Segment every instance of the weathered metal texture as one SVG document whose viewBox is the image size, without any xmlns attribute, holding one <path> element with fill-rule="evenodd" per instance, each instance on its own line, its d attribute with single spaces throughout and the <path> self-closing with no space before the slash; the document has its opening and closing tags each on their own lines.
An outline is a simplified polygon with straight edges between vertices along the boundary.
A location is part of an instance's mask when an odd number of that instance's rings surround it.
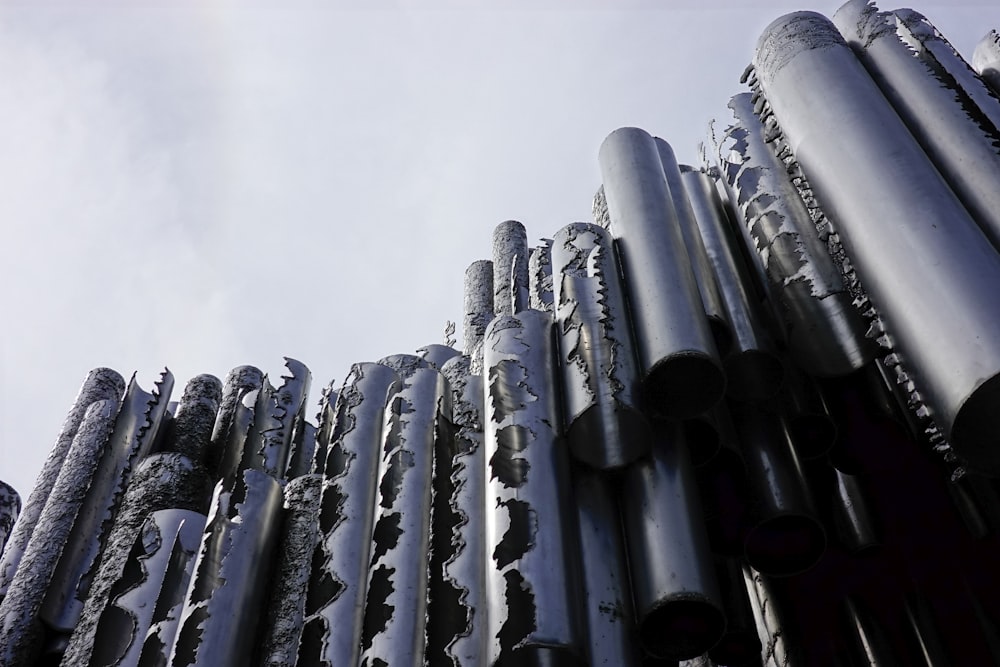
<svg viewBox="0 0 1000 667">
<path fill-rule="evenodd" d="M 885 631 L 864 603 L 859 599 L 849 596 L 843 600 L 842 622 L 845 627 L 845 642 L 843 646 L 851 663 L 873 667 L 888 667 L 901 664 L 899 656 L 895 655 Z"/>
<path fill-rule="evenodd" d="M 417 349 L 416 353 L 433 369 L 440 370 L 448 360 L 462 354 L 459 351 L 447 345 L 439 344 L 431 344 Z"/>
<path fill-rule="evenodd" d="M 431 637 L 441 636 L 437 643 L 444 647 L 444 664 L 466 667 L 476 667 L 485 664 L 487 652 L 486 543 L 484 530 L 486 462 L 483 440 L 484 398 L 483 380 L 481 376 L 471 374 L 471 361 L 467 355 L 449 360 L 441 370 L 448 381 L 452 394 L 452 422 L 454 429 L 450 450 L 450 461 L 439 459 L 436 465 L 436 476 L 449 479 L 446 521 L 434 525 L 434 533 L 442 532 L 441 539 L 447 540 L 447 552 L 436 556 L 444 562 L 440 592 L 432 591 Z"/>
<path fill-rule="evenodd" d="M 481 347 L 486 328 L 494 315 L 494 269 L 493 262 L 489 260 L 479 260 L 472 263 L 466 270 L 464 280 L 463 352 L 475 360 L 478 347 L 479 362 L 481 365 Z"/>
<path fill-rule="evenodd" d="M 315 472 L 317 449 L 317 427 L 303 419 L 297 422 L 293 430 L 287 468 L 285 476 L 289 481 Z"/>
<path fill-rule="evenodd" d="M 830 21 L 818 14 L 801 11 L 778 19 L 763 32 L 755 58 L 757 79 L 814 192 L 835 224 L 841 239 L 883 321 L 886 341 L 896 347 L 911 376 L 911 400 L 922 413 L 933 417 L 957 453 L 976 469 L 1000 471 L 1000 449 L 994 441 L 1000 425 L 1000 339 L 982 334 L 1000 329 L 1000 303 L 994 286 L 1000 283 L 1000 257 L 930 162 Z M 948 267 L 943 271 L 927 271 L 928 266 Z"/>
<path fill-rule="evenodd" d="M 207 667 L 244 666 L 250 664 L 258 640 L 268 590 L 259 584 L 270 576 L 281 525 L 282 489 L 278 480 L 263 471 L 250 468 L 242 471 L 234 478 L 222 480 L 216 485 L 204 532 L 168 662 L 173 667 L 196 665 Z"/>
<path fill-rule="evenodd" d="M 106 368 L 96 368 L 88 373 L 66 418 L 54 445 L 40 471 L 33 487 L 15 524 L 0 558 L 0 599 L 5 596 L 36 525 L 58 476 L 71 444 L 90 405 L 96 401 L 107 400 L 114 402 L 116 411 L 125 391 L 125 381 L 116 371 Z"/>
<path fill-rule="evenodd" d="M 594 223 L 606 229 L 610 229 L 611 224 L 604 187 L 602 183 L 595 193 L 592 203 L 592 215 Z"/>
<path fill-rule="evenodd" d="M 616 239 L 649 410 L 661 416 L 683 418 L 705 412 L 722 397 L 725 387 L 725 379 L 674 208 L 671 201 L 656 143 L 646 132 L 635 128 L 622 128 L 607 136 L 600 149 L 599 159 L 611 222 L 611 230 Z"/>
<path fill-rule="evenodd" d="M 813 566 L 823 554 L 826 546 L 826 535 L 819 518 L 784 416 L 747 404 L 731 403 L 730 411 L 741 442 L 741 449 L 747 470 L 747 481 L 753 506 L 751 513 L 754 524 L 745 537 L 745 553 L 748 563 L 757 571 L 773 576 L 785 576 L 801 572 Z"/>
<path fill-rule="evenodd" d="M 15 523 L 21 511 L 22 504 L 20 496 L 12 486 L 0 481 L 0 552 L 2 552 L 12 532 Z"/>
<path fill-rule="evenodd" d="M 995 95 L 1000 96 L 1000 33 L 994 29 L 988 32 L 977 44 L 973 53 L 972 64 L 973 69 L 981 76 L 983 80 L 992 90 Z"/>
<path fill-rule="evenodd" d="M 320 513 L 322 537 L 313 554 L 312 576 L 309 585 L 299 658 L 300 664 L 327 667 L 358 664 L 359 659 L 376 497 L 386 404 L 399 388 L 399 377 L 391 368 L 380 364 L 360 363 L 352 366 L 337 399 L 331 429 Z"/>
<path fill-rule="evenodd" d="M 211 484 L 206 471 L 200 462 L 178 452 L 166 452 L 150 455 L 139 462 L 127 489 L 101 555 L 99 567 L 90 587 L 79 618 L 61 663 L 67 667 L 88 664 L 95 646 L 95 635 L 113 589 L 128 567 L 128 560 L 141 528 L 148 515 L 156 511 L 175 508 L 204 513 L 207 509 Z"/>
<path fill-rule="evenodd" d="M 181 400 L 174 415 L 172 437 L 168 443 L 166 449 L 180 453 L 199 463 L 205 461 L 222 397 L 222 384 L 215 376 L 204 374 L 191 379 L 185 386 Z"/>
<path fill-rule="evenodd" d="M 549 312 L 554 312 L 554 294 L 552 260 L 552 239 L 542 239 L 542 244 L 529 250 L 528 268 L 529 276 L 529 308 Z"/>
<path fill-rule="evenodd" d="M 881 531 L 862 477 L 858 475 L 849 475 L 831 467 L 834 482 L 832 501 L 832 508 L 835 531 L 839 542 L 849 552 L 856 555 L 880 547 L 882 543 Z"/>
<path fill-rule="evenodd" d="M 904 608 L 906 619 L 906 627 L 910 644 L 913 648 L 910 654 L 918 656 L 919 661 L 919 667 L 949 667 L 955 664 L 955 660 L 950 657 L 938 632 L 932 608 L 922 596 L 910 593 L 906 597 Z"/>
<path fill-rule="evenodd" d="M 253 414 L 253 419 L 244 444 L 242 456 L 237 470 L 252 469 L 260 470 L 280 481 L 285 479 L 292 447 L 292 437 L 295 430 L 302 427 L 306 402 L 311 381 L 311 374 L 304 364 L 290 358 L 285 358 L 285 365 L 290 375 L 282 375 L 282 383 L 276 390 L 265 378 L 261 388 L 257 393 Z"/>
<path fill-rule="evenodd" d="M 634 598 L 642 645 L 650 654 L 688 660 L 705 652 L 717 643 L 724 634 L 726 623 L 692 468 L 680 425 L 672 422 L 665 422 L 657 425 L 651 457 L 638 461 L 626 471 L 623 490 L 622 509 Z"/>
<path fill-rule="evenodd" d="M 714 562 L 727 621 L 726 631 L 721 640 L 709 650 L 707 655 L 718 664 L 735 666 L 752 664 L 760 656 L 762 647 L 755 623 L 753 612 L 744 581 L 740 558 L 716 556 Z"/>
<path fill-rule="evenodd" d="M 580 602 L 577 598 L 579 586 L 578 539 L 567 453 L 562 436 L 553 318 L 547 312 L 528 310 L 494 319 L 487 330 L 484 354 L 485 439 L 488 462 L 485 523 L 488 564 L 489 664 L 499 667 L 528 664 L 571 666 L 586 665 Z"/>
<path fill-rule="evenodd" d="M 526 230 L 519 221 L 509 220 L 499 224 L 493 231 L 493 302 L 495 315 L 509 315 L 521 309 L 514 307 L 515 302 L 526 308 L 529 300 L 528 295 L 529 278 L 528 271 L 528 247 Z"/>
<path fill-rule="evenodd" d="M 397 354 L 395 367 L 401 378 L 401 386 L 389 400 L 386 410 L 377 498 L 362 643 L 361 665 L 365 667 L 424 665 L 426 644 L 429 583 L 431 524 L 433 493 L 434 454 L 438 439 L 446 437 L 444 420 L 451 418 L 450 393 L 444 376 L 436 370 L 418 365 L 419 357 L 409 360 Z"/>
<path fill-rule="evenodd" d="M 298 663 L 299 648 L 304 622 L 313 554 L 321 536 L 320 525 L 320 509 L 322 496 L 323 474 L 308 474 L 291 480 L 284 488 L 284 520 L 266 612 L 258 664 L 279 667 L 295 667 Z"/>
<path fill-rule="evenodd" d="M 685 441 L 688 447 L 692 465 L 697 468 L 710 463 L 721 449 L 723 442 L 727 437 L 734 441 L 736 435 L 731 432 L 731 424 L 721 423 L 722 419 L 729 420 L 723 405 L 716 405 L 710 411 L 682 421 Z"/>
<path fill-rule="evenodd" d="M 206 464 L 216 479 L 234 477 L 242 460 L 247 438 L 252 425 L 257 397 L 265 381 L 265 376 L 261 370 L 251 366 L 240 366 L 231 370 L 224 385 L 222 398 L 213 432 L 210 449 L 206 457 Z"/>
<path fill-rule="evenodd" d="M 555 310 L 562 377 L 564 413 L 570 452 L 577 459 L 594 468 L 603 469 L 621 468 L 648 451 L 651 435 L 641 407 L 640 377 L 611 235 L 598 225 L 580 222 L 565 226 L 556 233 L 552 248 L 552 265 L 555 287 Z"/>
<path fill-rule="evenodd" d="M 799 632 L 795 624 L 794 611 L 776 589 L 768 577 L 744 565 L 743 570 L 744 581 L 753 613 L 759 639 L 761 643 L 761 662 L 764 667 L 804 667 Z"/>
<path fill-rule="evenodd" d="M 887 98 L 969 212 L 996 248 L 1000 250 L 1000 190 L 997 186 L 997 175 L 1000 171 L 1000 102 L 950 45 L 923 16 L 911 10 L 881 12 L 870 0 L 850 0 L 833 15 L 833 21 Z"/>
<path fill-rule="evenodd" d="M 877 348 L 865 335 L 868 324 L 854 305 L 839 268 L 834 262 L 783 162 L 775 155 L 764 128 L 755 113 L 754 95 L 747 93 L 732 97 L 728 106 L 732 114 L 724 129 L 713 138 L 722 176 L 730 188 L 738 214 L 740 237 L 763 278 L 770 302 L 782 327 L 788 349 L 796 364 L 811 374 L 822 376 L 840 376 L 858 369 L 873 357 Z"/>
<path fill-rule="evenodd" d="M 150 513 L 136 532 L 134 542 L 122 558 L 124 569 L 109 591 L 108 603 L 100 613 L 92 640 L 92 652 L 72 659 L 73 643 L 63 660 L 63 665 L 102 667 L 126 667 L 134 665 L 165 665 L 167 657 L 159 644 L 152 662 L 147 655 L 140 661 L 149 630 L 160 615 L 177 601 L 181 601 L 188 581 L 186 576 L 178 577 L 177 568 L 190 561 L 191 566 L 205 525 L 205 514 L 185 509 L 164 509 Z M 161 638 L 162 626 L 154 628 L 154 637 Z"/>
<path fill-rule="evenodd" d="M 579 466 L 574 471 L 574 495 L 580 533 L 581 553 L 590 667 L 639 667 L 641 660 L 628 573 L 628 568 L 617 499 L 611 480 L 601 473 Z"/>
<path fill-rule="evenodd" d="M 55 570 L 39 615 L 53 630 L 70 633 L 77 624 L 93 580 L 98 571 L 102 551 L 108 541 L 135 467 L 152 449 L 164 417 L 174 381 L 169 371 L 165 370 L 151 392 L 141 390 L 133 378 L 123 400 L 114 428 L 87 489 L 87 495 L 76 517 L 64 551 Z"/>
<path fill-rule="evenodd" d="M 711 270 L 716 279 L 731 338 L 730 346 L 723 354 L 723 363 L 726 374 L 728 395 L 738 400 L 757 401 L 773 397 L 780 390 L 784 375 L 783 367 L 768 329 L 766 316 L 753 291 L 752 277 L 741 256 L 734 233 L 730 227 L 713 179 L 705 173 L 684 165 L 681 169 L 681 180 L 692 208 L 697 231 L 702 239 Z"/>
<path fill-rule="evenodd" d="M 91 402 L 82 418 L 73 426 L 74 435 L 54 483 L 48 485 L 47 502 L 40 513 L 7 592 L 0 604 L 0 665 L 32 665 L 40 651 L 44 632 L 38 613 L 55 577 L 57 566 L 70 538 L 72 530 L 88 496 L 88 490 L 114 426 L 119 397 Z"/>
</svg>

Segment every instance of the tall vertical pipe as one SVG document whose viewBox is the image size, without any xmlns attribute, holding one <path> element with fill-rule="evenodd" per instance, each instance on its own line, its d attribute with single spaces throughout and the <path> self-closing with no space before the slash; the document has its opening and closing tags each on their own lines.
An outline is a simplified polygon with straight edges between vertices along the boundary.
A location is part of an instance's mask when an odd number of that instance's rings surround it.
<svg viewBox="0 0 1000 667">
<path fill-rule="evenodd" d="M 599 159 L 611 222 L 611 230 L 616 239 L 649 409 L 662 416 L 684 418 L 704 412 L 720 399 L 724 391 L 725 379 L 669 192 L 656 143 L 646 132 L 635 128 L 620 128 L 607 137 L 600 148 Z"/>
<path fill-rule="evenodd" d="M 708 652 L 708 656 L 719 665 L 747 665 L 760 656 L 761 645 L 756 626 L 751 605 L 745 585 L 740 559 L 736 558 L 716 556 L 714 560 L 727 622 L 725 635 Z"/>
<path fill-rule="evenodd" d="M 487 330 L 484 351 L 486 416 L 484 433 L 489 465 L 486 501 L 486 525 L 489 585 L 489 664 L 498 667 L 529 664 L 567 666 L 585 665 L 582 629 L 577 598 L 578 576 L 576 523 L 573 515 L 568 456 L 561 436 L 561 422 L 552 317 L 546 312 L 530 310 L 494 319 Z"/>
<path fill-rule="evenodd" d="M 948 187 L 829 20 L 812 12 L 797 12 L 773 21 L 759 40 L 755 63 L 757 78 L 789 144 L 822 205 L 835 224 L 842 241 L 886 327 L 888 337 L 913 375 L 915 403 L 932 416 L 954 448 L 971 466 L 985 470 L 1000 470 L 1000 449 L 994 439 L 1000 427 L 1000 340 L 982 333 L 1000 330 L 1000 303 L 993 286 L 1000 283 L 1000 257 Z M 926 271 L 928 266 L 948 267 L 942 271 Z"/>
<path fill-rule="evenodd" d="M 489 260 L 479 260 L 474 262 L 466 269 L 464 281 L 464 301 L 463 352 L 473 358 L 473 366 L 481 365 L 482 343 L 486 328 L 494 315 L 494 269 L 493 262 Z"/>
<path fill-rule="evenodd" d="M 509 220 L 499 224 L 495 229 L 493 235 L 493 283 L 494 297 L 493 302 L 495 315 L 511 315 L 514 311 L 514 302 L 527 305 L 529 280 L 528 271 L 528 248 L 526 230 L 519 221 Z"/>
<path fill-rule="evenodd" d="M 430 344 L 417 349 L 416 354 L 426 361 L 430 367 L 439 371 L 447 361 L 461 354 L 459 351 L 447 345 L 439 344 Z"/>
<path fill-rule="evenodd" d="M 0 552 L 2 552 L 12 532 L 14 525 L 21 510 L 21 497 L 13 487 L 3 482 L 0 482 Z"/>
<path fill-rule="evenodd" d="M 543 239 L 542 245 L 534 247 L 529 250 L 528 268 L 529 276 L 529 305 L 532 309 L 550 312 L 554 311 L 554 296 L 552 260 L 552 239 Z"/>
<path fill-rule="evenodd" d="M 185 386 L 173 423 L 173 436 L 167 448 L 200 463 L 204 461 L 208 450 L 222 395 L 222 384 L 215 376 L 204 374 L 191 379 Z"/>
<path fill-rule="evenodd" d="M 265 378 L 256 398 L 251 425 L 246 437 L 241 458 L 237 470 L 252 469 L 260 470 L 280 481 L 284 481 L 291 452 L 293 434 L 304 420 L 304 409 L 311 381 L 311 374 L 304 364 L 290 358 L 285 358 L 285 365 L 289 374 L 281 377 L 283 383 L 276 389 Z"/>
<path fill-rule="evenodd" d="M 992 90 L 995 95 L 1000 96 L 1000 33 L 994 29 L 988 32 L 976 46 L 973 55 L 972 66 L 977 71 L 984 81 Z"/>
<path fill-rule="evenodd" d="M 206 453 L 205 464 L 212 475 L 217 479 L 235 468 L 242 453 L 243 445 L 252 415 L 253 404 L 246 405 L 247 398 L 260 389 L 265 375 L 256 367 L 244 365 L 232 369 L 226 377 L 215 424 L 213 428 L 210 447 Z"/>
<path fill-rule="evenodd" d="M 552 249 L 556 318 L 569 449 L 574 457 L 595 468 L 606 469 L 623 467 L 649 450 L 649 427 L 642 413 L 640 377 L 611 235 L 601 227 L 590 223 L 572 223 L 556 232 Z"/>
</svg>

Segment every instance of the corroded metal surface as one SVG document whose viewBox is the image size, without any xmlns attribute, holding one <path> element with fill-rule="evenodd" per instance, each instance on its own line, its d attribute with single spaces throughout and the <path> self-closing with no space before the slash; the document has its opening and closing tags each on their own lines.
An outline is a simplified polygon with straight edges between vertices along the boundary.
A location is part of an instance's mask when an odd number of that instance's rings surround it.
<svg viewBox="0 0 1000 667">
<path fill-rule="evenodd" d="M 592 223 L 572 223 L 556 232 L 552 249 L 552 260 L 555 289 L 555 311 L 562 375 L 563 394 L 569 448 L 574 457 L 595 468 L 606 469 L 623 467 L 649 450 L 650 430 L 641 409 L 640 377 L 612 240 L 608 232 Z"/>
<path fill-rule="evenodd" d="M 285 363 L 288 375 L 282 376 L 282 383 L 275 389 L 266 378 L 256 396 L 252 421 L 247 433 L 236 474 L 245 469 L 261 470 L 280 481 L 285 478 L 292 447 L 292 436 L 304 419 L 305 404 L 311 381 L 311 374 L 304 364 L 287 357 Z"/>
<path fill-rule="evenodd" d="M 20 496 L 15 489 L 6 483 L 0 482 L 0 552 L 2 552 L 12 532 L 15 523 L 21 511 L 21 500 Z"/>
<path fill-rule="evenodd" d="M 474 262 L 466 269 L 464 281 L 463 325 L 463 346 L 464 354 L 472 356 L 477 348 L 481 348 L 482 341 L 487 326 L 493 317 L 494 309 L 494 267 L 491 260 L 479 260 Z"/>
<path fill-rule="evenodd" d="M 459 351 L 448 345 L 436 344 L 431 344 L 417 349 L 417 355 L 426 361 L 430 367 L 439 371 L 448 360 L 461 354 Z"/>
<path fill-rule="evenodd" d="M 174 416 L 171 442 L 167 445 L 170 450 L 183 454 L 194 461 L 203 462 L 206 458 L 219 407 L 222 397 L 222 384 L 215 376 L 204 374 L 191 379 L 185 386 L 182 397 Z"/>
<path fill-rule="evenodd" d="M 211 472 L 220 476 L 232 473 L 238 464 L 252 416 L 253 402 L 264 380 L 264 373 L 254 366 L 238 366 L 230 371 L 225 381 L 215 424 L 213 428 L 210 448 L 206 455 L 206 465 Z"/>
<path fill-rule="evenodd" d="M 520 309 L 514 307 L 515 302 L 527 307 L 529 282 L 528 269 L 528 247 L 526 231 L 522 223 L 512 220 L 498 224 L 493 233 L 493 305 L 495 315 L 509 315 Z"/>
<path fill-rule="evenodd" d="M 554 310 L 554 296 L 552 260 L 552 239 L 543 239 L 542 245 L 531 248 L 529 252 L 528 270 L 529 274 L 529 307 L 533 309 L 551 312 Z"/>
</svg>

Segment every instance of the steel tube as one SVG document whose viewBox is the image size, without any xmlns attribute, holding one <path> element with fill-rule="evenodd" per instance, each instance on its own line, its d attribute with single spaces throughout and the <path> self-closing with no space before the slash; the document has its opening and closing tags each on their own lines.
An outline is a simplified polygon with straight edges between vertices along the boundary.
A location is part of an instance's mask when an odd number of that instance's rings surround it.
<svg viewBox="0 0 1000 667">
<path fill-rule="evenodd" d="M 611 222 L 611 230 L 616 239 L 648 405 L 651 410 L 662 416 L 684 418 L 704 412 L 720 399 L 725 389 L 725 379 L 674 208 L 671 201 L 656 143 L 646 132 L 635 128 L 621 128 L 607 137 L 600 148 L 599 159 Z"/>
<path fill-rule="evenodd" d="M 901 664 L 899 658 L 893 652 L 885 631 L 864 603 L 856 597 L 848 596 L 843 600 L 843 621 L 846 633 L 846 642 L 845 647 L 852 664 L 858 664 L 874 667 L 887 667 Z"/>
<path fill-rule="evenodd" d="M 646 651 L 656 656 L 686 659 L 700 655 L 716 644 L 724 634 L 726 623 L 692 468 L 679 425 L 671 422 L 657 425 L 651 457 L 638 461 L 626 471 L 622 507 L 634 599 L 641 643 Z"/>
<path fill-rule="evenodd" d="M 586 664 L 578 591 L 579 586 L 578 537 L 572 502 L 568 457 L 562 437 L 553 321 L 549 313 L 531 310 L 494 319 L 487 330 L 484 349 L 485 441 L 489 468 L 487 476 L 486 517 L 489 618 L 489 664 L 500 667 L 519 665 L 581 666 Z"/>
<path fill-rule="evenodd" d="M 285 480 L 291 449 L 293 432 L 304 422 L 305 405 L 311 382 L 311 374 L 304 364 L 290 358 L 285 358 L 285 365 L 289 374 L 281 377 L 283 383 L 276 389 L 265 379 L 257 394 L 253 412 L 253 419 L 245 440 L 241 459 L 237 471 L 248 469 L 260 470 L 280 481 Z"/>
<path fill-rule="evenodd" d="M 975 70 L 998 97 L 1000 97 L 1000 33 L 995 29 L 989 31 L 977 44 L 973 54 L 972 65 Z"/>
<path fill-rule="evenodd" d="M 528 266 L 529 278 L 529 308 L 549 312 L 553 312 L 554 306 L 552 256 L 552 239 L 543 239 L 542 245 L 534 247 L 529 250 Z"/>
<path fill-rule="evenodd" d="M 433 369 L 440 370 L 447 361 L 461 354 L 459 351 L 447 345 L 439 344 L 430 344 L 417 349 L 416 354 L 424 360 Z"/>
<path fill-rule="evenodd" d="M 863 477 L 856 475 L 849 475 L 832 467 L 834 485 L 833 492 L 833 517 L 838 540 L 845 549 L 855 555 L 880 547 L 882 543 L 881 532 L 876 516 L 871 507 L 871 500 L 865 489 Z"/>
<path fill-rule="evenodd" d="M 640 378 L 611 236 L 602 227 L 589 223 L 572 223 L 556 232 L 552 249 L 556 327 L 562 377 L 564 413 L 570 452 L 577 459 L 594 468 L 607 469 L 623 467 L 648 451 L 651 434 L 641 408 Z"/>
<path fill-rule="evenodd" d="M 2 552 L 7 543 L 22 507 L 20 496 L 13 487 L 3 482 L 0 482 L 0 552 Z"/>
<path fill-rule="evenodd" d="M 803 660 L 800 633 L 795 623 L 794 610 L 766 576 L 745 565 L 743 569 L 744 581 L 753 613 L 761 646 L 761 661 L 765 667 L 803 667 L 805 664 Z"/>
<path fill-rule="evenodd" d="M 519 221 L 509 220 L 498 224 L 493 233 L 493 285 L 494 295 L 493 302 L 495 315 L 509 315 L 520 309 L 514 306 L 515 302 L 521 304 L 521 308 L 527 307 L 529 279 L 528 270 L 528 247 L 526 230 Z"/>
<path fill-rule="evenodd" d="M 762 647 L 759 639 L 751 605 L 745 585 L 740 559 L 731 557 L 716 556 L 714 562 L 727 621 L 726 631 L 720 641 L 709 650 L 707 655 L 713 661 L 722 665 L 749 665 L 760 656 Z"/>
<path fill-rule="evenodd" d="M 481 365 L 481 347 L 486 328 L 494 315 L 494 301 L 493 262 L 489 260 L 478 260 L 470 265 L 465 271 L 464 284 L 463 352 L 471 357 Z"/>
<path fill-rule="evenodd" d="M 915 383 L 915 402 L 934 418 L 958 454 L 975 468 L 1000 471 L 1000 449 L 995 444 L 995 434 L 1000 428 L 1000 340 L 983 334 L 1000 329 L 1000 304 L 994 286 L 1000 283 L 1000 257 L 943 181 L 832 24 L 820 14 L 801 12 L 784 16 L 770 25 L 759 41 L 755 63 L 758 81 L 815 194 L 836 224 L 841 239 L 885 325 L 889 340 L 899 351 Z M 943 271 L 926 271 L 927 266 L 948 267 Z"/>
<path fill-rule="evenodd" d="M 172 432 L 166 449 L 185 455 L 193 461 L 204 462 L 208 451 L 222 396 L 222 384 L 215 376 L 205 374 L 194 377 L 186 384 L 174 418 Z"/>
<path fill-rule="evenodd" d="M 249 394 L 251 401 L 255 399 L 255 392 L 261 388 L 265 376 L 258 368 L 251 366 L 238 366 L 230 371 L 225 380 L 216 420 L 212 434 L 210 447 L 206 455 L 206 466 L 216 479 L 234 473 L 242 452 L 252 413 L 253 403 L 246 405 Z"/>
</svg>

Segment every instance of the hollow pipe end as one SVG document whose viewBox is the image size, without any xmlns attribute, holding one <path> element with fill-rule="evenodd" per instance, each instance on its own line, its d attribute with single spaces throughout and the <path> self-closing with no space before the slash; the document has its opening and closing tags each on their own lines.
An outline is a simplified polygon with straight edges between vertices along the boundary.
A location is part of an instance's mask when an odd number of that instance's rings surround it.
<svg viewBox="0 0 1000 667">
<path fill-rule="evenodd" d="M 980 384 L 962 404 L 954 419 L 950 436 L 950 443 L 958 455 L 963 458 L 972 470 L 993 476 L 1000 476 L 1000 373 Z"/>
<path fill-rule="evenodd" d="M 697 468 L 707 465 L 715 459 L 722 447 L 722 437 L 717 428 L 707 418 L 694 418 L 682 422 L 682 428 L 690 456 L 692 465 Z"/>
<path fill-rule="evenodd" d="M 836 442 L 838 431 L 836 423 L 826 414 L 814 413 L 805 413 L 789 417 L 789 429 L 796 452 L 800 459 L 807 460 L 821 457 L 830 452 Z"/>
<path fill-rule="evenodd" d="M 806 571 L 817 563 L 825 551 L 827 540 L 825 531 L 821 523 L 814 517 L 804 514 L 785 514 L 763 520 L 751 529 L 745 537 L 744 550 L 747 561 L 754 570 L 770 576 L 789 576 Z"/>
<path fill-rule="evenodd" d="M 709 354 L 702 352 L 686 352 L 672 355 L 662 360 L 649 371 L 644 381 L 645 400 L 649 409 L 656 417 L 684 419 L 692 418 L 711 409 L 722 397 L 725 391 L 726 379 L 720 364 Z"/>
<path fill-rule="evenodd" d="M 726 392 L 732 398 L 743 402 L 768 400 L 778 394 L 783 384 L 785 371 L 781 360 L 775 355 L 769 352 L 758 350 L 747 350 L 729 356 L 723 363 L 727 379 Z"/>
<path fill-rule="evenodd" d="M 752 664 L 753 659 L 759 659 L 761 651 L 761 645 L 759 637 L 755 630 L 748 629 L 729 631 L 708 653 L 712 661 L 721 665 L 741 665 Z"/>
<path fill-rule="evenodd" d="M 619 405 L 615 415 L 614 423 L 606 424 L 607 415 L 598 409 L 589 409 L 574 420 L 568 431 L 569 450 L 573 458 L 596 470 L 610 470 L 621 469 L 650 452 L 651 438 L 650 426 L 642 414 L 636 410 Z"/>
<path fill-rule="evenodd" d="M 726 619 L 724 613 L 718 606 L 702 595 L 694 593 L 686 593 L 668 597 L 646 614 L 640 624 L 640 641 L 645 651 L 656 657 L 668 657 L 683 660 L 697 657 L 719 642 L 726 630 Z"/>
</svg>

